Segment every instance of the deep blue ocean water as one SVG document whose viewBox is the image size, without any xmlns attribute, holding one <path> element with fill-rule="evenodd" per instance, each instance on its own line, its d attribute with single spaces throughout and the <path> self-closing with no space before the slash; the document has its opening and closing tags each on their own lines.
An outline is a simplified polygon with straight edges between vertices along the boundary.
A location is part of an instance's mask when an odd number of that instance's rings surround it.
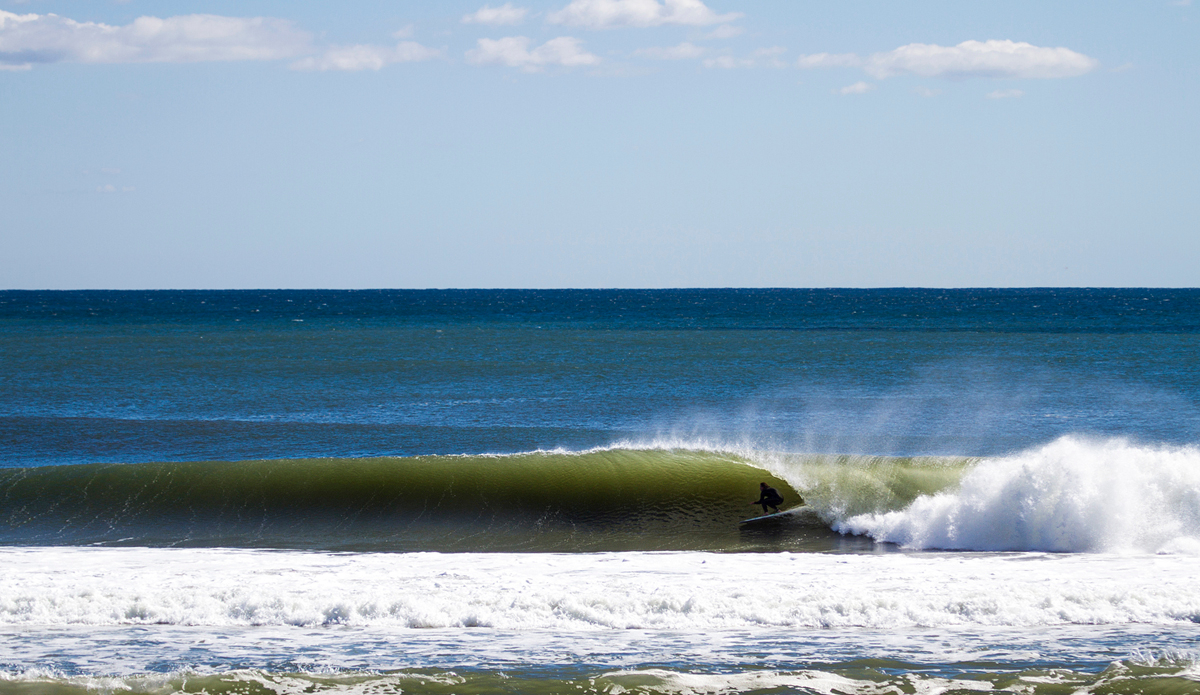
<svg viewBox="0 0 1200 695">
<path fill-rule="evenodd" d="M 1200 394 L 1200 292 L 1193 290 L 1075 290 L 887 290 L 10 292 L 0 293 L 0 440 L 7 444 L 0 466 L 23 466 L 71 463 L 517 452 L 552 447 L 587 448 L 629 438 L 673 436 L 758 442 L 807 452 L 994 455 L 1076 432 L 1183 444 L 1196 441 Z"/>
</svg>

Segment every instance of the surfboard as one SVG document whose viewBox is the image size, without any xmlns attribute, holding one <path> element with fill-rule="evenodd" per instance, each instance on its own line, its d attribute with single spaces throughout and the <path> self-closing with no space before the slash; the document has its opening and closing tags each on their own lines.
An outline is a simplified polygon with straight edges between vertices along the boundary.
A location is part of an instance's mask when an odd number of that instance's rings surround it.
<svg viewBox="0 0 1200 695">
<path fill-rule="evenodd" d="M 778 518 L 790 515 L 798 511 L 804 507 L 802 504 L 801 506 L 792 508 L 769 514 L 742 520 L 738 524 L 744 524 Z"/>
</svg>

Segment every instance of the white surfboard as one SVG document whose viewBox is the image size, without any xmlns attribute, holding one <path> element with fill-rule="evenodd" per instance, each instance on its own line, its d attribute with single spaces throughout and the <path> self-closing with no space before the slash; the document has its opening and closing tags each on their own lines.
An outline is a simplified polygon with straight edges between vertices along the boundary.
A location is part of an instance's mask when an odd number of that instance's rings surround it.
<svg viewBox="0 0 1200 695">
<path fill-rule="evenodd" d="M 766 520 L 773 519 L 790 515 L 804 508 L 805 504 L 797 507 L 792 508 L 769 514 L 742 520 L 738 524 L 744 524 Z"/>
</svg>

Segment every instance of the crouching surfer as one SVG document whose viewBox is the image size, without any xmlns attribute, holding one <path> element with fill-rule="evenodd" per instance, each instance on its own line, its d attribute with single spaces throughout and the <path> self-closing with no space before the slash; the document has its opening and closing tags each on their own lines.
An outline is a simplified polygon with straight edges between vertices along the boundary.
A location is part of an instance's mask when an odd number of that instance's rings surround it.
<svg viewBox="0 0 1200 695">
<path fill-rule="evenodd" d="M 764 515 L 768 513 L 768 506 L 776 513 L 779 511 L 778 506 L 783 502 L 783 498 L 775 488 L 769 486 L 764 481 L 760 485 L 760 498 L 749 504 L 761 504 Z"/>
</svg>

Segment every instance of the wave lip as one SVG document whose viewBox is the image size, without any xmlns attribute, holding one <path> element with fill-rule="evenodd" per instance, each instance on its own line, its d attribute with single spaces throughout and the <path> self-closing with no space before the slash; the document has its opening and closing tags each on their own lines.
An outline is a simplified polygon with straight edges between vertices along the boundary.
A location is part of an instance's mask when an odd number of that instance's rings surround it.
<svg viewBox="0 0 1200 695">
<path fill-rule="evenodd" d="M 904 509 L 864 513 L 835 520 L 832 527 L 840 532 L 861 535 L 915 549 L 1000 551 L 1200 553 L 1200 448 L 1139 445 L 1124 439 L 1091 439 L 1069 435 L 1046 445 L 1008 457 L 982 460 L 964 474 L 959 486 L 931 495 L 922 495 Z"/>
</svg>

